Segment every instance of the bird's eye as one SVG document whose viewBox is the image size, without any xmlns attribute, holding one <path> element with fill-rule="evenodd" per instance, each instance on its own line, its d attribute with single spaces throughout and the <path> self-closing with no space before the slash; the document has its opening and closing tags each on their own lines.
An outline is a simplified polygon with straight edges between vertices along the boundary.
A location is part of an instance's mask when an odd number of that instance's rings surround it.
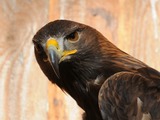
<svg viewBox="0 0 160 120">
<path fill-rule="evenodd" d="M 35 44 L 35 48 L 38 53 L 41 53 L 43 51 L 43 47 L 39 44 Z"/>
<path fill-rule="evenodd" d="M 67 40 L 73 43 L 78 41 L 79 39 L 79 33 L 76 31 L 70 34 L 66 37 Z"/>
</svg>

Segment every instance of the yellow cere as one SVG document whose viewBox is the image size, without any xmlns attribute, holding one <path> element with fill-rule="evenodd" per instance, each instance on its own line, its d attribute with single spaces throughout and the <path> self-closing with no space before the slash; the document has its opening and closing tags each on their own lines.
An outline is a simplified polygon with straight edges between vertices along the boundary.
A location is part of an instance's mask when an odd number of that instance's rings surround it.
<svg viewBox="0 0 160 120">
<path fill-rule="evenodd" d="M 59 47 L 58 42 L 54 39 L 49 39 L 46 44 L 46 46 L 47 50 L 50 46 L 53 46 L 57 48 L 58 50 Z"/>
<path fill-rule="evenodd" d="M 75 48 L 74 50 L 64 51 L 63 53 L 63 57 L 76 53 L 77 51 Z"/>
</svg>

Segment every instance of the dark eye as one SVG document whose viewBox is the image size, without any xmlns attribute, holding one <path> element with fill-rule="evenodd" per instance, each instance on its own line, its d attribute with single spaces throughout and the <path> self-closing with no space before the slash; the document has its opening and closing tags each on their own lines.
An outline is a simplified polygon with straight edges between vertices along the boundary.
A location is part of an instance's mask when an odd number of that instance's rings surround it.
<svg viewBox="0 0 160 120">
<path fill-rule="evenodd" d="M 41 53 L 43 51 L 43 47 L 39 44 L 35 44 L 35 48 L 38 53 Z"/>
<path fill-rule="evenodd" d="M 66 39 L 71 42 L 77 42 L 79 39 L 79 33 L 76 31 L 72 33 L 67 36 Z"/>
</svg>

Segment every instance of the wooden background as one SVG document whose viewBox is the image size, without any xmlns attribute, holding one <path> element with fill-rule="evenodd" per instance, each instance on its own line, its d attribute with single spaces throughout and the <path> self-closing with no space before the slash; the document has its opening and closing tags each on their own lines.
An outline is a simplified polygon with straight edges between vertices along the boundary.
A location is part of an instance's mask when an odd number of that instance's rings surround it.
<svg viewBox="0 0 160 120">
<path fill-rule="evenodd" d="M 141 60 L 156 69 L 160 71 L 160 0 L 87 0 L 0 0 L 0 120 L 81 120 L 82 110 L 76 105 L 75 101 L 70 98 L 69 95 L 65 94 L 58 88 L 50 83 L 41 71 L 35 60 L 33 49 L 32 38 L 38 29 L 50 21 L 57 19 L 68 19 L 73 20 L 87 24 L 95 28 L 105 35 L 106 37 L 124 51 Z"/>
</svg>

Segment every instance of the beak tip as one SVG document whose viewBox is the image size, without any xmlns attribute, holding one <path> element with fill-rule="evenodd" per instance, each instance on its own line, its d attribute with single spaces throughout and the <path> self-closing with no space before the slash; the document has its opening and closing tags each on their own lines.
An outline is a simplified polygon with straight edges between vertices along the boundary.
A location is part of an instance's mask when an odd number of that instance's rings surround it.
<svg viewBox="0 0 160 120">
<path fill-rule="evenodd" d="M 57 77 L 58 78 L 60 79 L 59 66 L 58 65 L 54 67 L 52 66 L 53 69 L 55 74 Z"/>
<path fill-rule="evenodd" d="M 48 56 L 50 64 L 51 65 L 54 72 L 57 78 L 60 79 L 59 67 L 59 63 L 60 57 L 59 56 L 56 48 L 52 47 L 53 48 L 49 48 L 48 51 Z"/>
</svg>

